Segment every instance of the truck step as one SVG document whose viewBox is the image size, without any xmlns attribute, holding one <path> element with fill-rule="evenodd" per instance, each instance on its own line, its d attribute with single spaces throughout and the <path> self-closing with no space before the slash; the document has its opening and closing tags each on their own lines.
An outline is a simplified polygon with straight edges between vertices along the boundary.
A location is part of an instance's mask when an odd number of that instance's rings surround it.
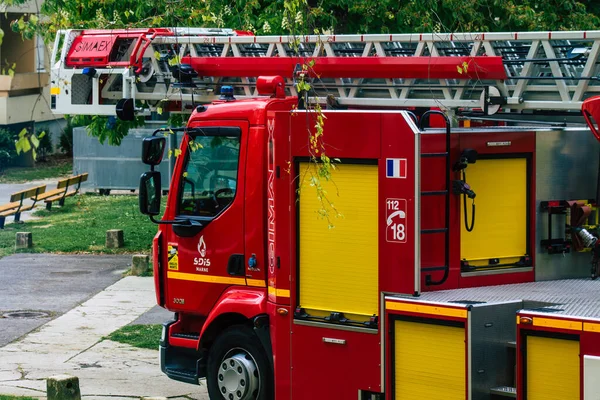
<svg viewBox="0 0 600 400">
<path fill-rule="evenodd" d="M 490 390 L 490 394 L 500 396 L 514 398 L 518 397 L 517 396 L 517 390 L 515 387 L 505 386 L 501 386 L 499 387 L 491 388 Z"/>
<path fill-rule="evenodd" d="M 184 339 L 192 340 L 196 340 L 196 342 L 199 338 L 199 334 L 194 332 L 190 333 L 173 333 L 171 336 L 171 337 Z"/>
<path fill-rule="evenodd" d="M 198 377 L 195 371 L 191 370 L 181 369 L 169 367 L 166 367 L 164 371 L 167 376 L 172 379 L 192 384 L 198 384 Z"/>
</svg>

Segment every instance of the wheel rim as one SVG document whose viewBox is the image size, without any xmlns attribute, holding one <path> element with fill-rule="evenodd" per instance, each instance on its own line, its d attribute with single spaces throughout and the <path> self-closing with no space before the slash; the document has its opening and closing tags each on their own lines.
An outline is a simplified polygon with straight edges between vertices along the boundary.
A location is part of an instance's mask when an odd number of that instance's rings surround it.
<svg viewBox="0 0 600 400">
<path fill-rule="evenodd" d="M 255 399 L 260 389 L 260 376 L 257 364 L 253 357 L 246 351 L 242 349 L 231 349 L 223 358 L 219 366 L 217 377 L 217 382 L 220 393 L 225 400 L 246 400 Z"/>
</svg>

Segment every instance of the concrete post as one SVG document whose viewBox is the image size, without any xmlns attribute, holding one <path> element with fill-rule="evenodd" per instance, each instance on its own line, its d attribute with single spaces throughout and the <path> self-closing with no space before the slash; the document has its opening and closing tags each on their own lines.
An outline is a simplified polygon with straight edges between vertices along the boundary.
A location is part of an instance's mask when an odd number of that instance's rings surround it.
<svg viewBox="0 0 600 400">
<path fill-rule="evenodd" d="M 139 254 L 132 256 L 132 262 L 131 275 L 135 276 L 139 276 L 147 274 L 149 270 L 149 255 L 143 255 Z"/>
<path fill-rule="evenodd" d="M 50 377 L 46 380 L 47 386 L 47 400 L 81 400 L 81 397 L 78 378 L 74 376 L 64 374 Z"/>
<path fill-rule="evenodd" d="M 106 247 L 109 248 L 120 248 L 124 246 L 123 230 L 119 230 L 115 229 L 113 230 L 108 230 L 106 233 Z"/>
<path fill-rule="evenodd" d="M 30 232 L 17 232 L 16 235 L 16 242 L 15 247 L 17 250 L 22 249 L 27 249 L 32 247 L 32 233 Z"/>
</svg>

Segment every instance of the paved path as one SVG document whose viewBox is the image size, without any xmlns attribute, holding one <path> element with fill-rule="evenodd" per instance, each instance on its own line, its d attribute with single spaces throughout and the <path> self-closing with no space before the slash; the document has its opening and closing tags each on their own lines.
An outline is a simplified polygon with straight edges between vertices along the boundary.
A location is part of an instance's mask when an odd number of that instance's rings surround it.
<svg viewBox="0 0 600 400">
<path fill-rule="evenodd" d="M 30 254 L 23 253 L 0 258 L 0 346 L 4 346 L 25 334 L 74 308 L 122 278 L 124 273 L 131 264 L 131 255 L 76 255 Z"/>
<path fill-rule="evenodd" d="M 44 325 L 38 330 L 0 349 L 0 394 L 25 395 L 45 399 L 45 378 L 57 374 L 71 374 L 79 377 L 82 396 L 84 400 L 138 399 L 142 396 L 164 396 L 173 399 L 208 399 L 204 386 L 195 386 L 170 380 L 160 372 L 157 350 L 145 350 L 109 341 L 103 341 L 102 338 L 119 328 L 130 323 L 155 305 L 155 297 L 152 278 L 126 277 L 79 306 Z"/>
</svg>

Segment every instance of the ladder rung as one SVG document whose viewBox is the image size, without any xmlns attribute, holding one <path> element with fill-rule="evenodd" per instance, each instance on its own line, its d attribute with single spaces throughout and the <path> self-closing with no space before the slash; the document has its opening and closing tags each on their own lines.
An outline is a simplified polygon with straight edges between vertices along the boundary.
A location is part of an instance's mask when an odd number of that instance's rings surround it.
<svg viewBox="0 0 600 400">
<path fill-rule="evenodd" d="M 429 158 L 444 157 L 444 158 L 448 156 L 448 153 L 446 152 L 442 152 L 444 153 L 422 153 L 421 156 L 423 158 Z"/>
<path fill-rule="evenodd" d="M 448 229 L 446 228 L 436 228 L 434 229 L 423 229 L 421 230 L 421 234 L 426 234 L 443 233 L 448 231 Z"/>
<path fill-rule="evenodd" d="M 439 191 L 429 191 L 421 192 L 421 196 L 432 196 L 445 195 L 449 192 L 446 190 L 443 190 Z"/>
<path fill-rule="evenodd" d="M 446 269 L 448 267 L 444 266 L 437 266 L 433 267 L 427 267 L 421 268 L 422 273 L 423 272 L 436 271 L 441 271 Z"/>
</svg>

